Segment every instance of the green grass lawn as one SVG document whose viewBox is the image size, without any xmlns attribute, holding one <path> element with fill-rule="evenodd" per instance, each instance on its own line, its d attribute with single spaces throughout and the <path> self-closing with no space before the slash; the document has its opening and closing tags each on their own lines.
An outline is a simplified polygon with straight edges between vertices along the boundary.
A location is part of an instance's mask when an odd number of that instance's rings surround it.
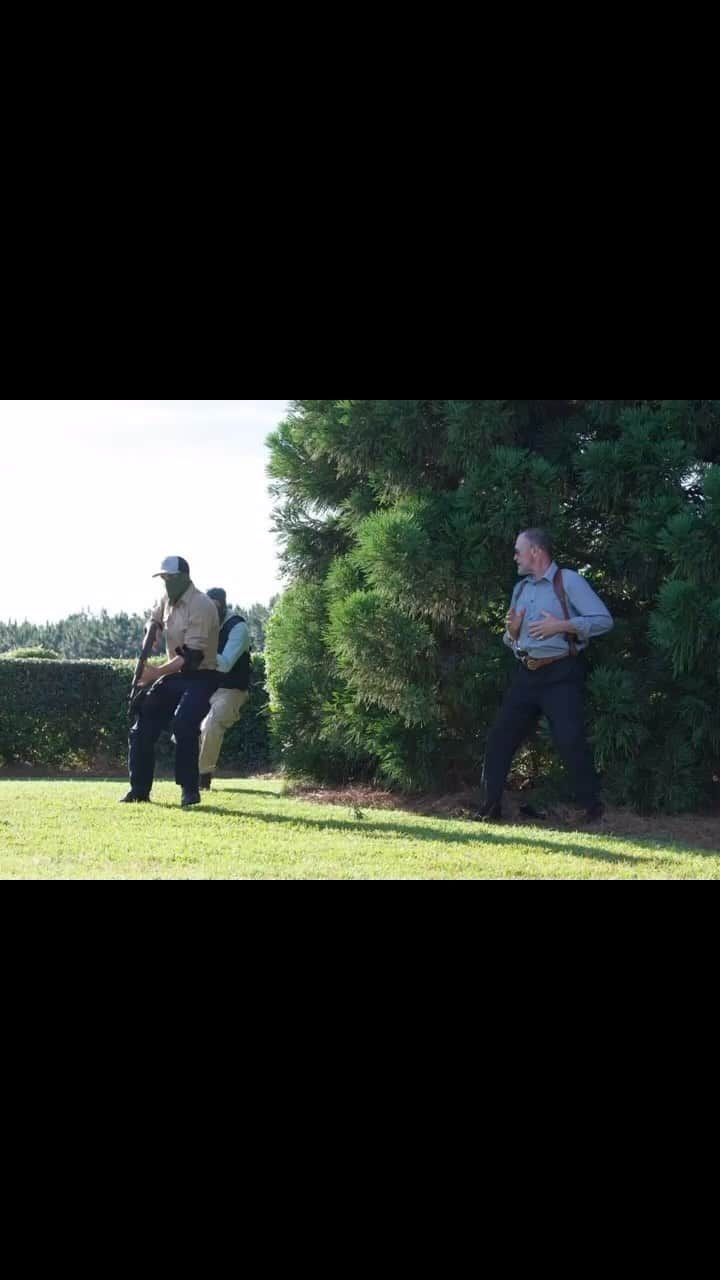
<svg viewBox="0 0 720 1280">
<path fill-rule="evenodd" d="M 167 782 L 156 785 L 152 806 L 118 806 L 126 787 L 119 782 L 77 781 L 0 781 L 0 879 L 688 879 L 720 879 L 720 854 L 655 840 L 616 839 L 609 835 L 512 826 L 482 827 L 461 821 L 419 816 L 404 811 L 364 810 L 362 818 L 352 810 L 285 797 L 282 780 L 250 779 L 219 782 L 199 810 L 180 811 L 178 788 Z"/>
</svg>

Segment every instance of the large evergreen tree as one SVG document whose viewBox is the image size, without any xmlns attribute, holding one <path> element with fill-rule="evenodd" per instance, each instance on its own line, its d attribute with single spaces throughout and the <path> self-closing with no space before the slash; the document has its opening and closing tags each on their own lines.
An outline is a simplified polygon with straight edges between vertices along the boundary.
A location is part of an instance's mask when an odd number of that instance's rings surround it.
<svg viewBox="0 0 720 1280">
<path fill-rule="evenodd" d="M 325 777 L 376 776 L 405 787 L 455 786 L 477 779 L 487 735 L 513 662 L 499 641 L 514 575 L 512 545 L 519 530 L 542 523 L 556 532 L 559 562 L 586 573 L 619 622 L 612 636 L 592 646 L 591 698 L 593 742 L 610 796 L 646 809 L 682 810 L 716 800 L 720 791 L 720 595 L 714 568 L 720 552 L 720 401 L 481 400 L 477 401 L 298 401 L 271 440 L 271 470 L 290 586 L 269 625 L 270 668 L 276 732 L 287 767 Z M 520 767 L 547 767 L 547 743 L 542 733 Z"/>
</svg>

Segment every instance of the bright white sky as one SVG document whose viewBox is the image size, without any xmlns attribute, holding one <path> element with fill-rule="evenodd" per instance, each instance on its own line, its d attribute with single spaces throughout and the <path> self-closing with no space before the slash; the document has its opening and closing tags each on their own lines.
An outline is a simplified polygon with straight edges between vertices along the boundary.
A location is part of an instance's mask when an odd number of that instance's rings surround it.
<svg viewBox="0 0 720 1280">
<path fill-rule="evenodd" d="M 0 533 L 2 552 L 0 579 L 0 620 L 56 621 L 83 608 L 144 614 L 156 599 L 158 583 L 151 581 L 165 555 L 182 555 L 188 560 L 197 587 L 225 586 L 232 601 L 239 603 L 267 602 L 280 587 L 268 491 L 266 437 L 284 417 L 289 402 L 281 400 L 0 400 Z"/>
</svg>

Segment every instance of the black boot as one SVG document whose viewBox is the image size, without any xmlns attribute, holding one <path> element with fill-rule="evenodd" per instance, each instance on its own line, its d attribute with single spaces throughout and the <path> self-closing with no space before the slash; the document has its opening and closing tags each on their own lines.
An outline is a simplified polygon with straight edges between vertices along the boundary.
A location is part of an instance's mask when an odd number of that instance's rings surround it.
<svg viewBox="0 0 720 1280">
<path fill-rule="evenodd" d="M 547 811 L 535 805 L 528 803 L 520 807 L 519 812 L 522 817 L 540 821 L 546 820 L 548 816 Z"/>
<path fill-rule="evenodd" d="M 119 803 L 126 804 L 131 804 L 150 803 L 150 799 L 149 796 L 144 796 L 137 794 L 132 790 L 123 797 Z"/>
<path fill-rule="evenodd" d="M 605 805 L 600 801 L 596 801 L 585 813 L 582 820 L 584 824 L 598 823 L 603 819 L 605 812 Z"/>
<path fill-rule="evenodd" d="M 503 821 L 502 808 L 500 802 L 487 802 L 472 815 L 472 820 L 485 823 L 492 823 Z"/>
<path fill-rule="evenodd" d="M 213 774 L 211 773 L 206 773 L 204 774 L 200 774 L 200 781 L 199 785 L 201 791 L 210 791 L 212 786 Z"/>
<path fill-rule="evenodd" d="M 199 792 L 197 791 L 184 790 L 182 794 L 181 807 L 184 809 L 199 805 L 201 804 L 201 798 Z"/>
</svg>

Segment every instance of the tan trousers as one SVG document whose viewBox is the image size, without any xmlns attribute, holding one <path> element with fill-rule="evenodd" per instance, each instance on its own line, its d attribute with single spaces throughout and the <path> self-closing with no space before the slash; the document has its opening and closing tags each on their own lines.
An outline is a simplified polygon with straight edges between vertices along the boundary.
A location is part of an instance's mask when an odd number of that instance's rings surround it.
<svg viewBox="0 0 720 1280">
<path fill-rule="evenodd" d="M 210 713 L 201 725 L 201 738 L 199 771 L 201 775 L 213 773 L 217 766 L 226 732 L 238 722 L 242 711 L 249 699 L 249 692 L 233 689 L 220 689 L 212 696 Z"/>
</svg>

